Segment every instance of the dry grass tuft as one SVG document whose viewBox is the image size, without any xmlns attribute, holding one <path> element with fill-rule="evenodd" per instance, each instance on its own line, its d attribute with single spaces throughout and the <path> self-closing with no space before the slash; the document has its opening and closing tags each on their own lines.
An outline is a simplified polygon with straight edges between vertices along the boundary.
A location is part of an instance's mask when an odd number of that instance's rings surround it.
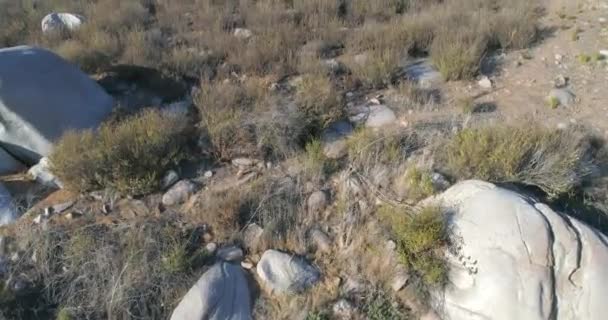
<svg viewBox="0 0 608 320">
<path fill-rule="evenodd" d="M 188 140 L 188 121 L 184 115 L 169 114 L 154 110 L 149 110 L 117 124 L 103 124 L 97 133 L 90 130 L 66 133 L 57 144 L 51 155 L 52 170 L 68 189 L 80 192 L 110 188 L 124 194 L 133 195 L 147 194 L 158 189 L 163 174 L 171 167 L 184 158 Z"/>
</svg>

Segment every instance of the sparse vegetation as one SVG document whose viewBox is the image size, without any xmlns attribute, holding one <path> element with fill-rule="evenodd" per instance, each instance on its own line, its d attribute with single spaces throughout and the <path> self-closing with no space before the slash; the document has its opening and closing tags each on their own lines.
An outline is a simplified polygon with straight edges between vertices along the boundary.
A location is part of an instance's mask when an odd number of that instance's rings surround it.
<svg viewBox="0 0 608 320">
<path fill-rule="evenodd" d="M 539 187 L 551 196 L 558 196 L 568 193 L 581 183 L 594 167 L 587 154 L 589 145 L 585 137 L 572 129 L 568 130 L 550 130 L 531 124 L 526 126 L 498 126 L 473 129 L 466 129 L 460 132 L 443 147 L 442 155 L 446 168 L 455 176 L 461 179 L 475 178 L 488 181 L 521 183 Z"/>
<path fill-rule="evenodd" d="M 389 298 L 385 292 L 379 291 L 368 298 L 364 307 L 365 311 L 366 318 L 370 320 L 402 320 L 407 319 L 406 315 L 399 310 Z"/>
<path fill-rule="evenodd" d="M 556 97 L 552 96 L 548 98 L 547 101 L 548 104 L 551 109 L 557 109 L 559 107 L 560 103 L 559 99 Z"/>
<path fill-rule="evenodd" d="M 142 195 L 157 190 L 163 174 L 185 157 L 188 139 L 188 121 L 184 115 L 164 113 L 156 110 L 149 110 L 116 124 L 104 124 L 97 133 L 90 130 L 79 132 L 70 132 L 63 136 L 50 156 L 53 173 L 57 175 L 68 189 L 78 192 L 97 190 L 109 188 L 128 195 Z"/>
<path fill-rule="evenodd" d="M 471 114 L 475 112 L 475 108 L 476 106 L 473 98 L 471 97 L 467 97 L 459 99 L 457 103 L 463 114 Z"/>
<path fill-rule="evenodd" d="M 397 242 L 400 260 L 418 274 L 425 284 L 430 287 L 441 287 L 446 284 L 448 268 L 444 259 L 442 250 L 445 250 L 448 244 L 448 232 L 445 219 L 441 211 L 438 207 L 428 206 L 415 213 L 402 211 L 398 208 L 387 206 L 383 206 L 379 211 L 380 217 L 390 225 Z"/>
<path fill-rule="evenodd" d="M 411 200 L 418 201 L 423 199 L 434 194 L 436 190 L 435 189 L 430 172 L 420 169 L 416 167 L 412 167 L 405 171 L 405 174 L 402 179 L 404 179 L 404 185 L 407 190 L 407 198 Z"/>
<path fill-rule="evenodd" d="M 579 54 L 577 57 L 578 61 L 583 64 L 587 64 L 592 61 L 592 57 L 586 54 Z"/>
</svg>

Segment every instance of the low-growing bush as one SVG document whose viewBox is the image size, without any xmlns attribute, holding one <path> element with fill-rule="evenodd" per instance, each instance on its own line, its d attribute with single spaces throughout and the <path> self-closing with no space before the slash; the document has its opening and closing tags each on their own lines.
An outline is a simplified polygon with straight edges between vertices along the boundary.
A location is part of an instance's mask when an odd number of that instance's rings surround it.
<svg viewBox="0 0 608 320">
<path fill-rule="evenodd" d="M 347 146 L 349 161 L 353 168 L 365 172 L 377 165 L 397 166 L 405 160 L 410 153 L 418 147 L 419 142 L 415 134 L 409 131 L 380 131 L 376 132 L 368 129 L 360 129 L 347 139 Z"/>
<path fill-rule="evenodd" d="M 568 193 L 581 184 L 584 178 L 590 174 L 593 168 L 593 161 L 588 157 L 589 145 L 588 139 L 579 132 L 572 129 L 568 130 L 551 130 L 536 125 L 530 124 L 519 126 L 497 126 L 474 129 L 466 129 L 460 132 L 442 147 L 441 155 L 442 161 L 451 174 L 461 179 L 475 178 L 495 182 L 503 182 L 520 183 L 538 187 L 551 196 L 558 196 Z"/>
<path fill-rule="evenodd" d="M 19 235 L 17 239 L 28 252 L 35 253 L 36 259 L 21 259 L 12 267 L 26 273 L 38 290 L 41 297 L 36 303 L 48 303 L 37 307 L 61 306 L 57 314 L 57 319 L 120 319 L 135 318 L 158 319 L 167 318 L 182 296 L 200 275 L 199 270 L 208 262 L 206 253 L 200 249 L 200 234 L 194 226 L 182 225 L 168 219 L 151 218 L 144 222 L 131 222 L 127 224 L 107 225 L 93 223 L 82 226 L 53 225 L 46 229 L 35 228 Z"/>
<path fill-rule="evenodd" d="M 418 201 L 432 195 L 436 192 L 430 172 L 426 170 L 420 169 L 416 167 L 412 167 L 407 169 L 403 178 L 404 185 L 407 189 L 407 198 L 414 201 Z"/>
<path fill-rule="evenodd" d="M 410 212 L 389 206 L 379 208 L 379 217 L 389 224 L 397 243 L 397 248 L 400 260 L 418 276 L 419 276 L 427 287 L 441 287 L 447 283 L 448 270 L 443 251 L 448 247 L 449 236 L 445 218 L 439 207 L 430 206 L 422 208 L 419 212 Z"/>
<path fill-rule="evenodd" d="M 330 79 L 326 76 L 321 74 L 309 74 L 303 76 L 301 80 L 296 87 L 296 102 L 301 110 L 302 115 L 311 122 L 311 125 L 321 128 L 332 122 L 342 119 L 344 112 L 338 93 Z"/>
<path fill-rule="evenodd" d="M 479 69 L 482 58 L 487 48 L 487 35 L 482 26 L 477 27 L 463 26 L 458 27 L 452 26 L 452 28 L 445 27 L 440 29 L 435 37 L 431 47 L 431 59 L 436 67 L 446 80 L 452 80 L 471 79 L 476 75 Z"/>
<path fill-rule="evenodd" d="M 187 156 L 189 122 L 185 115 L 168 113 L 156 110 L 148 110 L 116 124 L 103 124 L 96 133 L 91 130 L 68 132 L 59 140 L 50 157 L 53 172 L 64 184 L 66 188 L 77 192 L 81 192 L 109 188 L 124 194 L 133 195 L 145 194 L 158 190 L 163 173 Z"/>
</svg>

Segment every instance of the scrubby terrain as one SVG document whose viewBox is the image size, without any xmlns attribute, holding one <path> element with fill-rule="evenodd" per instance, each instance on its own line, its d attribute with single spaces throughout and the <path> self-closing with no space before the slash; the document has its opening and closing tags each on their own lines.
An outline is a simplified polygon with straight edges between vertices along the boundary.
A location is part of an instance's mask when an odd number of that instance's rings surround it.
<svg viewBox="0 0 608 320">
<path fill-rule="evenodd" d="M 14 219 L 0 227 L 0 319 L 280 319 L 473 319 L 450 311 L 456 303 L 443 294 L 462 284 L 454 275 L 455 258 L 471 275 L 479 272 L 454 226 L 459 211 L 441 202 L 443 192 L 462 181 L 476 178 L 519 193 L 532 204 L 545 203 L 568 221 L 583 251 L 587 225 L 601 239 L 608 230 L 608 208 L 605 140 L 608 133 L 605 84 L 608 67 L 608 2 L 590 0 L 269 0 L 0 0 L 0 60 L 4 49 L 23 45 L 45 48 L 79 68 L 113 98 L 112 112 L 96 127 L 77 129 L 58 123 L 64 130 L 36 168 L 16 154 L 0 132 L 0 148 L 22 165 L 20 170 L 6 170 L 0 179 L 11 202 L 0 201 L 0 208 L 16 212 Z M 0 69 L 0 123 L 10 133 L 14 126 L 11 108 L 20 109 L 2 90 L 4 70 Z M 55 105 L 37 105 L 35 115 L 44 121 Z M 544 261 L 556 279 L 557 261 Z M 538 254 L 523 241 L 530 262 Z M 516 219 L 521 238 L 525 238 L 525 222 Z M 547 318 L 556 320 L 559 307 L 556 302 Z M 485 314 L 492 319 L 508 319 L 509 314 Z M 600 319 L 592 310 L 577 316 Z"/>
</svg>

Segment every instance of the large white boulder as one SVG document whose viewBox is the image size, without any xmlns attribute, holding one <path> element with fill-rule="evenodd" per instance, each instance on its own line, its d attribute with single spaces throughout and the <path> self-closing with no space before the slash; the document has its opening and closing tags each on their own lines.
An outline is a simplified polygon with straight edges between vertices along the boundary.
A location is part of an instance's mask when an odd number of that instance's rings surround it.
<svg viewBox="0 0 608 320">
<path fill-rule="evenodd" d="M 437 296 L 438 311 L 443 312 L 443 318 L 452 320 L 511 319 L 527 320 L 554 319 L 605 319 L 604 310 L 608 295 L 608 245 L 608 239 L 596 230 L 573 218 L 556 212 L 544 204 L 514 192 L 480 181 L 465 181 L 454 186 L 435 198 L 446 210 L 458 253 L 449 255 L 450 267 L 450 283 L 442 293 Z"/>
<path fill-rule="evenodd" d="M 268 288 L 276 291 L 280 293 L 300 293 L 316 283 L 320 278 L 320 274 L 317 269 L 302 258 L 275 250 L 265 251 L 256 267 L 258 275 Z"/>
<path fill-rule="evenodd" d="M 96 83 L 76 67 L 53 53 L 43 49 L 26 46 L 15 47 L 0 49 L 0 145 L 18 159 L 30 165 L 37 163 L 41 157 L 48 155 L 55 141 L 67 130 L 74 129 L 94 128 L 112 111 L 113 99 Z"/>
<path fill-rule="evenodd" d="M 14 205 L 14 202 L 12 196 L 2 183 L 0 183 L 0 226 L 8 224 L 16 220 L 17 216 L 17 211 Z"/>
<path fill-rule="evenodd" d="M 74 31 L 81 27 L 86 20 L 84 16 L 76 14 L 68 13 L 50 13 L 43 18 L 41 22 L 41 28 L 44 34 L 51 33 L 55 33 L 67 31 Z"/>
<path fill-rule="evenodd" d="M 203 274 L 196 284 L 190 289 L 172 313 L 171 320 L 247 320 L 251 319 L 250 295 L 246 278 L 240 266 L 220 261 Z"/>
</svg>

